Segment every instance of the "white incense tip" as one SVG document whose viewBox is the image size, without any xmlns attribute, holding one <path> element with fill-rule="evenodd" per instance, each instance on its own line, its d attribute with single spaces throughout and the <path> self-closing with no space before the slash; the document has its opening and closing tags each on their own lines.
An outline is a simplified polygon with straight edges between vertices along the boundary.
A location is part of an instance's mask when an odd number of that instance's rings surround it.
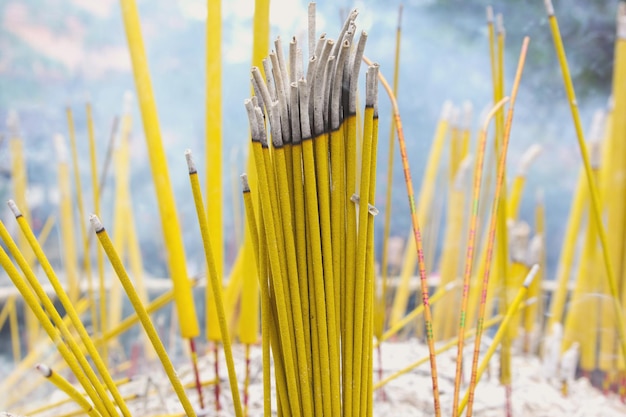
<svg viewBox="0 0 626 417">
<path fill-rule="evenodd" d="M 454 108 L 452 101 L 448 100 L 444 102 L 440 115 L 440 120 L 445 121 L 449 121 L 452 112 L 453 106 Z"/>
<path fill-rule="evenodd" d="M 528 256 L 528 260 L 530 264 L 537 264 L 540 262 L 542 253 L 543 253 L 544 243 L 543 236 L 540 234 L 536 234 L 531 240 L 529 245 Z"/>
<path fill-rule="evenodd" d="M 240 176 L 242 184 L 242 188 L 243 192 L 248 192 L 250 191 L 247 174 L 245 173 L 244 173 L 240 175 Z"/>
<path fill-rule="evenodd" d="M 18 113 L 14 110 L 10 110 L 8 113 L 7 119 L 6 123 L 8 128 L 11 135 L 17 136 L 19 131 L 19 118 Z"/>
<path fill-rule="evenodd" d="M 57 156 L 58 162 L 63 163 L 68 161 L 68 152 L 66 144 L 63 135 L 57 133 L 54 137 L 54 144 Z"/>
<path fill-rule="evenodd" d="M 132 109 L 132 105 L 134 97 L 134 95 L 132 91 L 128 90 L 124 92 L 123 99 L 123 112 L 124 114 L 128 114 L 130 113 Z"/>
<path fill-rule="evenodd" d="M 472 120 L 473 112 L 473 106 L 471 102 L 466 100 L 463 104 L 463 117 L 462 128 L 467 130 L 471 129 Z"/>
<path fill-rule="evenodd" d="M 554 14 L 554 8 L 551 0 L 544 0 L 544 3 L 548 16 L 553 16 Z"/>
<path fill-rule="evenodd" d="M 486 7 L 486 14 L 487 22 L 489 23 L 493 23 L 494 14 L 493 13 L 493 7 L 490 5 Z"/>
<path fill-rule="evenodd" d="M 593 140 L 589 142 L 589 150 L 590 164 L 592 169 L 599 169 L 601 165 L 602 143 L 600 140 Z"/>
<path fill-rule="evenodd" d="M 38 364 L 37 363 L 36 368 L 45 378 L 49 378 L 52 374 L 52 372 L 51 368 L 44 364 Z"/>
<path fill-rule="evenodd" d="M 7 203 L 10 209 L 13 213 L 16 218 L 22 216 L 21 212 L 20 211 L 17 206 L 13 200 L 8 200 L 8 202 Z"/>
<path fill-rule="evenodd" d="M 539 155 L 542 151 L 543 148 L 538 144 L 532 144 L 526 151 L 522 156 L 519 164 L 518 175 L 521 176 L 525 176 L 527 173 L 529 167 L 532 163 Z"/>
<path fill-rule="evenodd" d="M 594 113 L 588 137 L 590 141 L 602 141 L 603 135 L 603 131 L 605 116 L 605 112 L 601 109 L 597 109 Z"/>
<path fill-rule="evenodd" d="M 617 24 L 617 38 L 622 40 L 626 39 L 626 14 L 623 14 L 618 17 Z M 626 9 L 626 7 L 623 8 Z"/>
<path fill-rule="evenodd" d="M 90 222 L 95 232 L 98 233 L 104 230 L 104 227 L 102 223 L 96 214 L 91 214 L 89 217 Z"/>
<path fill-rule="evenodd" d="M 528 288 L 534 279 L 540 267 L 539 264 L 534 264 L 525 279 L 523 286 L 526 288 Z"/>
<path fill-rule="evenodd" d="M 189 174 L 193 174 L 197 172 L 197 170 L 194 161 L 193 162 L 192 152 L 190 149 L 186 149 L 188 150 L 185 150 L 185 156 L 189 172 Z"/>
<path fill-rule="evenodd" d="M 455 177 L 454 184 L 454 188 L 457 190 L 463 190 L 465 182 L 470 173 L 473 160 L 473 156 L 469 153 L 462 161 L 459 166 Z"/>
<path fill-rule="evenodd" d="M 504 33 L 504 17 L 502 17 L 502 13 L 498 13 L 496 16 L 496 29 L 498 33 Z"/>
</svg>

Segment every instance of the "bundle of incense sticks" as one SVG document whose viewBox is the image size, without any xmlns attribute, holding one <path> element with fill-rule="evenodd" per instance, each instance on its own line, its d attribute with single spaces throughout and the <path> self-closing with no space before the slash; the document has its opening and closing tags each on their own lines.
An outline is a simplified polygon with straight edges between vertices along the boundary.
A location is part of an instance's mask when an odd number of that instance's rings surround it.
<svg viewBox="0 0 626 417">
<path fill-rule="evenodd" d="M 244 192 L 251 194 L 253 204 L 247 205 L 249 219 L 256 219 L 257 240 L 256 244 L 260 273 L 264 310 L 264 339 L 270 338 L 275 364 L 278 404 L 284 415 L 347 415 L 372 415 L 373 280 L 374 276 L 373 234 L 377 131 L 377 86 L 378 64 L 367 68 L 362 137 L 357 138 L 357 82 L 367 35 L 363 33 L 355 40 L 355 20 L 357 13 L 353 10 L 344 24 L 336 42 L 322 34 L 311 51 L 305 76 L 300 50 L 294 37 L 290 43 L 288 61 L 284 59 L 280 37 L 275 42 L 275 49 L 264 62 L 265 78 L 258 67 L 252 67 L 252 80 L 255 96 L 245 102 L 250 124 L 253 154 L 259 182 L 251 188 L 245 178 Z M 357 170 L 357 139 L 361 144 L 361 161 Z M 314 29 L 310 29 L 309 36 L 314 37 Z"/>
</svg>

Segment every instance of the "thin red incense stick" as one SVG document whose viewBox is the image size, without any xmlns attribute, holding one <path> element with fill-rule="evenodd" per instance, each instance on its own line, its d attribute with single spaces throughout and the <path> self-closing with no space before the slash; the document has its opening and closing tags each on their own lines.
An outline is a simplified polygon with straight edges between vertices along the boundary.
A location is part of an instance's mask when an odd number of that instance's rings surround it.
<svg viewBox="0 0 626 417">
<path fill-rule="evenodd" d="M 422 296 L 422 300 L 424 307 L 424 315 L 431 371 L 433 396 L 435 416 L 439 417 L 441 413 L 438 384 L 438 380 L 434 342 L 432 326 L 432 319 L 429 301 L 428 286 L 421 234 L 419 225 L 414 193 L 405 142 L 401 118 L 398 106 L 392 90 L 390 86 L 379 70 L 379 80 L 388 94 L 392 105 L 394 120 L 396 127 L 402 163 L 410 209 L 414 237 L 416 244 L 421 285 Z M 362 60 L 371 66 L 372 62 L 364 56 Z"/>
</svg>

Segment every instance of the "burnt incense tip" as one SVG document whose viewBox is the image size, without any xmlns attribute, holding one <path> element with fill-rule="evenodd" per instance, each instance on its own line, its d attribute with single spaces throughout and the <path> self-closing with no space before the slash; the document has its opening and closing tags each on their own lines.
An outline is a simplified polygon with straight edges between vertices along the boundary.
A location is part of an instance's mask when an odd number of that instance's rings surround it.
<svg viewBox="0 0 626 417">
<path fill-rule="evenodd" d="M 464 185 L 466 181 L 470 174 L 473 161 L 473 156 L 469 153 L 462 161 L 459 166 L 454 181 L 454 186 L 456 190 L 460 190 L 466 189 Z"/>
<path fill-rule="evenodd" d="M 486 7 L 486 18 L 488 23 L 493 23 L 494 14 L 493 13 L 493 7 L 490 5 Z"/>
<path fill-rule="evenodd" d="M 544 0 L 544 3 L 548 16 L 553 16 L 554 14 L 554 8 L 552 2 L 552 0 Z"/>
<path fill-rule="evenodd" d="M 250 190 L 247 174 L 245 173 L 244 173 L 240 175 L 240 176 L 242 184 L 242 191 L 245 192 L 249 192 Z"/>
<path fill-rule="evenodd" d="M 521 157 L 518 171 L 518 175 L 523 176 L 527 174 L 528 169 L 532 163 L 541 153 L 543 149 L 540 144 L 535 143 L 531 145 Z"/>
<path fill-rule="evenodd" d="M 63 135 L 58 133 L 54 135 L 54 145 L 57 156 L 57 162 L 64 163 L 68 161 L 68 152 L 66 144 Z"/>
<path fill-rule="evenodd" d="M 102 223 L 96 214 L 92 214 L 89 216 L 89 220 L 92 226 L 92 227 L 96 233 L 100 233 L 100 232 L 104 231 L 104 227 Z"/>
<path fill-rule="evenodd" d="M 622 7 L 620 8 L 622 8 L 622 12 L 621 13 L 618 17 L 617 24 L 617 38 L 622 40 L 626 39 L 626 6 Z"/>
<path fill-rule="evenodd" d="M 601 158 L 602 150 L 601 152 L 602 144 L 601 140 L 592 140 L 589 144 L 589 153 L 590 165 L 592 169 L 596 170 L 601 167 Z"/>
<path fill-rule="evenodd" d="M 523 284 L 524 287 L 527 288 L 530 286 L 536 275 L 540 267 L 539 264 L 534 264 L 531 269 L 526 278 Z"/>
<path fill-rule="evenodd" d="M 186 160 L 190 176 L 192 174 L 198 173 L 192 156 L 192 152 L 189 148 L 184 152 Z"/>
<path fill-rule="evenodd" d="M 440 119 L 446 121 L 450 121 L 450 117 L 451 117 L 454 106 L 451 100 L 446 100 L 443 105 L 442 108 L 440 115 Z"/>
<path fill-rule="evenodd" d="M 48 378 L 52 376 L 52 369 L 48 366 L 44 364 L 38 364 L 37 363 L 36 368 L 45 378 Z"/>
<path fill-rule="evenodd" d="M 14 136 L 18 136 L 19 132 L 19 128 L 20 126 L 18 113 L 14 110 L 10 110 L 8 113 L 6 123 L 10 134 Z"/>
<path fill-rule="evenodd" d="M 134 98 L 133 92 L 127 89 L 124 93 L 123 98 L 123 114 L 127 114 L 131 113 L 133 100 Z"/>
<path fill-rule="evenodd" d="M 16 218 L 18 218 L 22 216 L 22 214 L 15 203 L 11 198 L 7 203 L 10 209 L 13 213 Z"/>
<path fill-rule="evenodd" d="M 503 15 L 500 13 L 496 15 L 496 30 L 498 34 L 504 34 L 505 32 L 505 30 L 503 20 Z"/>
</svg>

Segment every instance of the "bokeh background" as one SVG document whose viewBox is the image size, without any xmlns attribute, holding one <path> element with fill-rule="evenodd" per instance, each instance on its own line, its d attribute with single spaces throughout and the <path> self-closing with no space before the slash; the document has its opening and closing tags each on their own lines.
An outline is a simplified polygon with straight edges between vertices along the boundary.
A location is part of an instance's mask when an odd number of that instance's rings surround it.
<svg viewBox="0 0 626 417">
<path fill-rule="evenodd" d="M 402 112 L 416 190 L 419 186 L 442 103 L 449 98 L 458 106 L 468 99 L 474 106 L 474 128 L 478 125 L 479 112 L 492 100 L 485 9 L 489 3 L 503 16 L 506 28 L 506 86 L 510 88 L 523 36 L 531 36 L 529 55 L 520 90 L 512 132 L 509 160 L 510 179 L 524 150 L 536 142 L 545 149 L 528 174 L 528 183 L 520 217 L 532 222 L 535 193 L 543 189 L 547 213 L 548 280 L 554 273 L 580 158 L 542 1 L 415 0 L 403 2 L 399 105 Z M 0 131 L 5 139 L 0 146 L 0 201 L 12 198 L 6 119 L 10 110 L 18 112 L 26 152 L 31 210 L 35 229 L 41 226 L 49 214 L 57 211 L 56 170 L 53 135 L 58 132 L 67 136 L 65 106 L 73 107 L 80 153 L 86 157 L 80 164 L 81 174 L 89 179 L 88 148 L 84 103 L 89 99 L 94 107 L 100 167 L 104 160 L 113 118 L 121 113 L 123 92 L 135 89 L 118 1 L 112 0 L 3 0 L 0 4 Z M 204 0 L 138 0 L 142 27 L 169 165 L 185 236 L 190 273 L 203 270 L 203 258 L 183 153 L 187 147 L 196 151 L 200 171 L 206 169 L 199 156 L 204 154 L 205 38 L 206 7 Z M 232 205 L 237 203 L 231 191 L 234 174 L 244 170 L 249 135 L 243 101 L 250 93 L 249 79 L 254 4 L 252 0 L 223 1 L 223 159 L 225 254 L 227 271 L 237 252 Z M 593 111 L 606 106 L 611 83 L 617 0 L 554 0 L 566 46 L 585 127 L 589 127 Z M 391 80 L 399 1 L 318 1 L 318 32 L 337 34 L 346 11 L 356 6 L 360 11 L 356 26 L 370 33 L 365 55 L 380 63 L 382 72 Z M 146 269 L 154 276 L 166 277 L 157 208 L 138 109 L 135 102 L 132 141 L 132 200 Z M 271 0 L 271 38 L 297 36 L 305 44 L 306 2 L 302 0 Z M 394 172 L 392 234 L 406 239 L 411 226 L 402 173 L 398 163 Z M 377 207 L 385 211 L 387 141 L 390 107 L 381 89 Z M 109 186 L 103 197 L 103 221 L 111 223 L 112 192 Z M 85 190 L 86 211 L 90 211 L 90 189 Z M 7 209 L 1 208 L 0 219 L 10 219 Z M 378 236 L 382 235 L 383 216 L 379 216 Z"/>
</svg>

